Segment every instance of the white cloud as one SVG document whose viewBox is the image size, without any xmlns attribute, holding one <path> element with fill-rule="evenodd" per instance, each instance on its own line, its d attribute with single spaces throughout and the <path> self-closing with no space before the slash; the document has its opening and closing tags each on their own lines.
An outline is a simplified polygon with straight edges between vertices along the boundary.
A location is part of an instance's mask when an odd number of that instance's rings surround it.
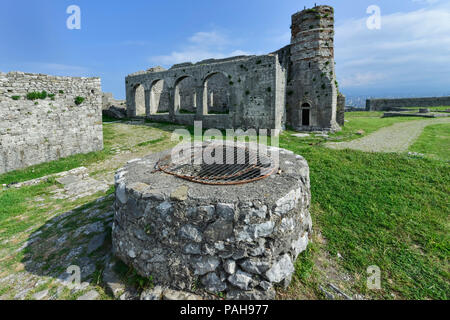
<svg viewBox="0 0 450 320">
<path fill-rule="evenodd" d="M 153 56 L 149 58 L 149 62 L 166 66 L 172 66 L 170 65 L 186 62 L 197 62 L 203 60 L 212 58 L 219 59 L 233 56 L 244 55 L 248 55 L 253 54 L 242 50 L 236 49 L 236 45 L 240 44 L 238 40 L 231 40 L 227 35 L 216 30 L 208 32 L 198 32 L 188 38 L 185 45 L 178 51 L 174 51 L 167 55 Z"/>
<path fill-rule="evenodd" d="M 426 4 L 430 5 L 438 3 L 441 0 L 411 0 L 415 3 L 424 4 Z"/>
<path fill-rule="evenodd" d="M 381 30 L 369 30 L 366 26 L 366 18 L 348 20 L 336 26 L 336 46 L 337 74 L 344 91 L 367 86 L 368 94 L 373 86 L 380 89 L 407 86 L 418 88 L 422 86 L 435 86 L 437 90 L 450 87 L 450 24 L 450 4 L 433 6 L 410 12 L 401 12 L 382 16 Z"/>
</svg>

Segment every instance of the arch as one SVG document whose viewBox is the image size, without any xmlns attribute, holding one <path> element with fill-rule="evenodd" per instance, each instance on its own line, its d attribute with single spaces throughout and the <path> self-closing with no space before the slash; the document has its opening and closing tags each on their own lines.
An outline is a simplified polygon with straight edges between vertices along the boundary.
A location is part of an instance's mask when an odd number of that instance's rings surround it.
<svg viewBox="0 0 450 320">
<path fill-rule="evenodd" d="M 194 78 L 187 75 L 185 75 L 178 78 L 175 83 L 174 104 L 174 114 L 187 113 L 192 113 L 192 114 L 196 113 L 196 107 L 197 109 L 196 100 L 196 88 Z"/>
<path fill-rule="evenodd" d="M 157 79 L 152 82 L 150 88 L 150 114 L 164 114 L 169 113 L 170 107 L 170 95 L 168 87 L 166 81 L 163 79 Z"/>
<path fill-rule="evenodd" d="M 203 114 L 229 114 L 230 110 L 231 101 L 231 92 L 230 77 L 226 74 L 222 72 L 217 71 L 211 73 L 206 76 L 203 82 Z"/>
<path fill-rule="evenodd" d="M 133 92 L 132 96 L 134 101 L 134 105 L 135 115 L 139 116 L 146 115 L 145 91 L 145 89 L 143 85 L 138 83 L 133 86 Z"/>
</svg>

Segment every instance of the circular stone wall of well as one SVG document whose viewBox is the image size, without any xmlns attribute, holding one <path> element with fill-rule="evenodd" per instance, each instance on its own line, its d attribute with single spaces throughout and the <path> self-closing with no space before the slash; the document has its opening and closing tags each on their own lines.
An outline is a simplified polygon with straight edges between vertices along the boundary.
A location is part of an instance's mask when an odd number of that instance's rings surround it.
<svg viewBox="0 0 450 320">
<path fill-rule="evenodd" d="M 304 158 L 284 149 L 269 148 L 273 151 L 279 151 L 278 170 L 264 179 L 245 184 L 233 185 L 207 185 L 186 180 L 155 169 L 161 159 L 169 155 L 169 151 L 130 161 L 126 166 L 118 171 L 115 177 L 116 189 L 115 214 L 112 237 L 114 254 L 127 264 L 133 266 L 140 275 L 153 278 L 154 283 L 175 289 L 195 292 L 202 289 L 214 293 L 225 292 L 228 299 L 273 299 L 275 295 L 274 284 L 289 284 L 294 270 L 294 263 L 299 254 L 306 249 L 311 228 L 309 166 Z"/>
</svg>

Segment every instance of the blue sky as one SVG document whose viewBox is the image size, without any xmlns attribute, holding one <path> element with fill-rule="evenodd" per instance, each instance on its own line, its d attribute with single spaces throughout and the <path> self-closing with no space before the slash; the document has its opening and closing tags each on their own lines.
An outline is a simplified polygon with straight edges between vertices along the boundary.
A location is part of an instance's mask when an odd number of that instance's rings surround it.
<svg viewBox="0 0 450 320">
<path fill-rule="evenodd" d="M 98 76 L 102 78 L 103 91 L 114 93 L 117 98 L 124 98 L 124 79 L 127 74 L 157 65 L 168 67 L 174 63 L 224 57 L 239 54 L 264 54 L 275 50 L 289 43 L 290 35 L 290 16 L 298 10 L 318 4 L 328 4 L 335 7 L 336 23 L 336 49 L 337 75 L 343 92 L 348 95 L 392 96 L 429 95 L 450 95 L 450 0 L 330 0 L 326 1 L 280 0 L 131 0 L 127 1 L 107 0 L 2 0 L 0 4 L 0 71 L 5 72 L 16 70 L 20 71 L 75 76 Z M 74 4 L 81 8 L 81 30 L 70 30 L 66 29 L 67 7 Z M 367 7 L 374 4 L 381 8 L 381 30 L 370 30 L 366 27 Z"/>
</svg>

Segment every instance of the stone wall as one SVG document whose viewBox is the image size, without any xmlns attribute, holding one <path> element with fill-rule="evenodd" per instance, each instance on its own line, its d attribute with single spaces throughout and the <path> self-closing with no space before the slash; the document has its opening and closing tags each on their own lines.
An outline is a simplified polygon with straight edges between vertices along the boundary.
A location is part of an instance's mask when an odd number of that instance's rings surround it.
<svg viewBox="0 0 450 320">
<path fill-rule="evenodd" d="M 413 98 L 391 99 L 370 99 L 366 100 L 366 111 L 390 111 L 394 110 L 398 108 L 413 107 L 423 107 L 446 106 L 450 106 L 450 97 L 428 97 L 424 98 Z"/>
<path fill-rule="evenodd" d="M 86 153 L 103 149 L 102 116 L 102 101 L 101 82 L 99 78 L 82 78 L 58 77 L 39 74 L 31 74 L 19 72 L 6 73 L 0 73 L 0 174 L 10 171 L 80 153 Z M 28 100 L 24 97 L 29 93 L 44 90 L 51 96 L 44 99 Z M 76 104 L 74 99 L 79 96 L 85 99 L 80 105 Z"/>
<path fill-rule="evenodd" d="M 289 69 L 287 104 L 288 124 L 299 130 L 328 130 L 335 131 L 340 129 L 336 121 L 337 95 L 337 85 L 335 71 L 334 48 L 334 9 L 329 6 L 319 6 L 296 13 L 292 16 L 290 58 L 292 64 Z"/>
<path fill-rule="evenodd" d="M 281 65 L 277 53 L 260 56 L 243 56 L 217 60 L 206 60 L 195 64 L 189 63 L 176 65 L 168 70 L 158 68 L 140 72 L 130 75 L 126 78 L 127 102 L 128 115 L 132 117 L 137 115 L 140 107 L 140 94 L 137 90 L 140 86 L 144 86 L 145 96 L 144 101 L 147 117 L 154 121 L 168 121 L 181 124 L 193 125 L 195 120 L 202 120 L 204 128 L 230 129 L 228 128 L 278 129 L 282 127 L 282 115 L 284 108 L 284 96 L 278 93 L 285 92 L 284 81 L 278 77 L 287 77 Z M 161 96 L 165 96 L 164 105 L 169 105 L 161 109 Z M 167 114 L 158 114 L 159 110 L 168 110 Z M 165 85 L 154 88 L 162 80 Z M 186 110 L 192 114 L 185 114 Z"/>
<path fill-rule="evenodd" d="M 105 110 L 109 109 L 112 106 L 125 109 L 126 107 L 126 101 L 124 100 L 118 100 L 114 98 L 112 93 L 108 93 L 104 92 L 102 95 L 102 109 Z"/>
<path fill-rule="evenodd" d="M 114 206 L 115 214 L 112 235 L 113 251 L 122 261 L 131 266 L 143 277 L 152 277 L 155 284 L 174 289 L 196 292 L 202 289 L 215 294 L 225 291 L 227 299 L 275 299 L 275 285 L 289 286 L 294 270 L 294 265 L 300 253 L 307 248 L 312 227 L 311 217 L 309 211 L 311 195 L 308 163 L 304 158 L 284 149 L 272 148 L 272 152 L 279 152 L 280 174 L 274 174 L 268 178 L 242 185 L 217 186 L 194 183 L 153 169 L 158 161 L 171 154 L 170 150 L 130 161 L 126 166 L 118 171 L 115 177 L 116 199 Z"/>
<path fill-rule="evenodd" d="M 218 60 L 210 59 L 193 64 L 189 62 L 175 65 L 167 71 L 160 66 L 129 75 L 126 79 L 127 110 L 129 118 L 144 113 L 151 121 L 166 121 L 182 124 L 193 125 L 194 121 L 203 121 L 203 128 L 232 129 L 275 129 L 279 132 L 289 125 L 296 130 L 314 131 L 319 130 L 336 131 L 340 130 L 337 120 L 337 84 L 335 72 L 334 47 L 334 9 L 329 6 L 318 6 L 297 13 L 292 16 L 292 33 L 291 44 L 270 54 L 258 56 L 241 56 Z"/>
</svg>

